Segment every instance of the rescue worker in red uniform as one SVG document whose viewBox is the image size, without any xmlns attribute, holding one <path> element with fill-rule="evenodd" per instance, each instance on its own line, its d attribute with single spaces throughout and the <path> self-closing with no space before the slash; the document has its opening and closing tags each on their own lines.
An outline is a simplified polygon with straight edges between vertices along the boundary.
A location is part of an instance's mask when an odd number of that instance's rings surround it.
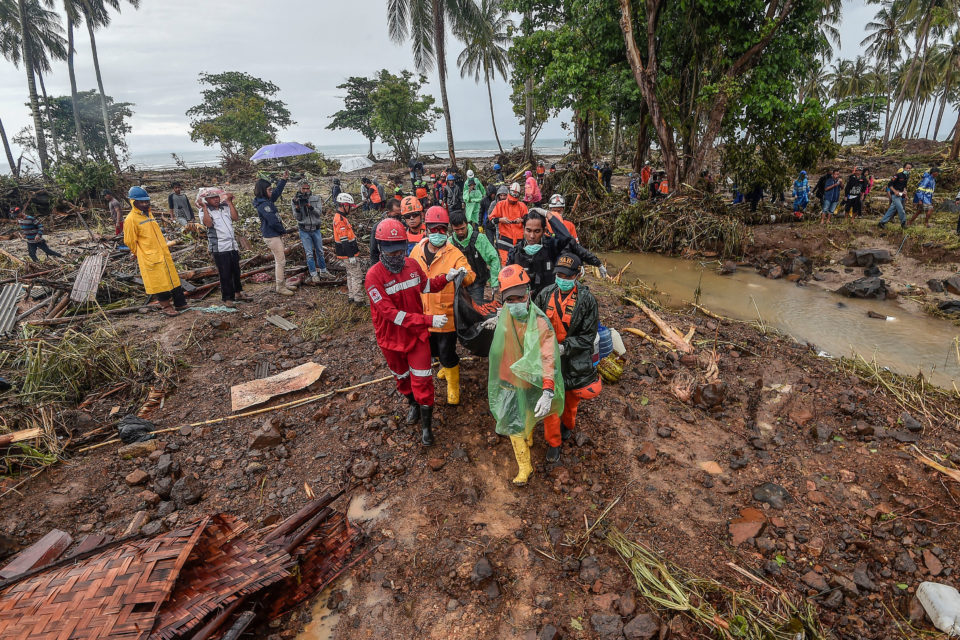
<svg viewBox="0 0 960 640">
<path fill-rule="evenodd" d="M 554 329 L 559 348 L 565 396 L 562 415 L 551 414 L 544 418 L 544 431 L 547 444 L 546 461 L 551 463 L 559 461 L 562 442 L 573 436 L 579 401 L 595 398 L 601 392 L 601 381 L 592 363 L 594 345 L 598 332 L 598 303 L 585 284 L 578 282 L 582 264 L 581 259 L 573 253 L 563 252 L 557 262 L 555 284 L 545 287 L 536 297 L 534 303 L 543 310 Z"/>
<path fill-rule="evenodd" d="M 495 245 L 500 255 L 501 264 L 507 264 L 508 255 L 513 248 L 523 237 L 524 216 L 528 213 L 527 205 L 519 200 L 522 194 L 520 185 L 514 181 L 509 187 L 506 199 L 498 202 L 488 217 L 489 222 L 496 226 L 496 240 Z"/>
<path fill-rule="evenodd" d="M 397 390 L 408 399 L 409 408 L 406 418 L 407 424 L 421 423 L 421 441 L 424 446 L 431 446 L 434 442 L 432 423 L 434 400 L 434 389 L 428 328 L 441 328 L 448 322 L 447 315 L 424 315 L 421 294 L 441 290 L 458 274 L 456 269 L 428 280 L 418 263 L 406 256 L 406 230 L 400 222 L 392 218 L 380 221 L 375 232 L 381 250 L 379 262 L 373 264 L 366 274 L 365 289 L 370 302 L 371 315 L 377 340 L 388 366 L 396 380 Z"/>
</svg>

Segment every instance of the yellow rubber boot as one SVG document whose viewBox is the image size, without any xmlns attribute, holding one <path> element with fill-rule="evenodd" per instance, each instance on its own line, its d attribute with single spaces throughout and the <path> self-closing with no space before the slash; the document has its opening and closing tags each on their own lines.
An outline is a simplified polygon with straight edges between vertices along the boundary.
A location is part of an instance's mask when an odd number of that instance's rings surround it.
<svg viewBox="0 0 960 640">
<path fill-rule="evenodd" d="M 459 370 L 460 371 L 459 365 L 445 370 L 445 378 L 447 382 L 447 401 L 448 405 L 458 405 L 460 401 Z"/>
<path fill-rule="evenodd" d="M 437 375 L 438 379 L 445 379 L 446 375 L 446 368 L 442 366 L 440 366 Z"/>
<path fill-rule="evenodd" d="M 518 466 L 518 473 L 512 482 L 517 486 L 525 486 L 533 472 L 533 468 L 531 462 L 530 450 L 523 436 L 511 436 L 510 438 Z"/>
</svg>

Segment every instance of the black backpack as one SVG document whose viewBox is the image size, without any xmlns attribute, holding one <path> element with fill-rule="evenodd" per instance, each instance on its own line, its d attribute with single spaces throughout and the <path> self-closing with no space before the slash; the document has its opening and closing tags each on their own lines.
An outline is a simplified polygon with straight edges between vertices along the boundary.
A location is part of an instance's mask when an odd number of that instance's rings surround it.
<svg viewBox="0 0 960 640">
<path fill-rule="evenodd" d="M 463 190 L 463 186 L 458 180 L 454 180 L 452 184 L 448 184 L 448 196 L 446 204 L 448 211 L 460 210 L 464 210 Z"/>
<path fill-rule="evenodd" d="M 814 193 L 815 197 L 822 200 L 825 194 L 825 188 L 827 179 L 829 178 L 831 174 L 823 174 L 818 180 L 815 186 Z"/>
</svg>

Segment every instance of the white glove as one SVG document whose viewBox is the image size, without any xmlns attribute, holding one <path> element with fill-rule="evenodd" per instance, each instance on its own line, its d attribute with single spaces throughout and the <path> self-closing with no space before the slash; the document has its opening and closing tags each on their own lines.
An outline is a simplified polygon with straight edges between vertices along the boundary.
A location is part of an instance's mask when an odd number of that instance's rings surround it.
<svg viewBox="0 0 960 640">
<path fill-rule="evenodd" d="M 600 272 L 602 278 L 607 278 L 608 276 L 608 272 L 605 266 L 601 265 L 599 268 L 599 272 Z"/>
<path fill-rule="evenodd" d="M 458 267 L 456 268 L 452 268 L 448 271 L 446 275 L 448 282 L 452 282 L 458 274 L 466 274 L 466 269 L 462 267 Z"/>
<path fill-rule="evenodd" d="M 535 407 L 534 415 L 537 419 L 542 418 L 549 413 L 554 395 L 554 391 L 545 389 L 542 394 Z"/>
<path fill-rule="evenodd" d="M 559 353 L 562 357 L 565 353 L 565 345 L 562 343 L 560 343 L 559 346 Z"/>
<path fill-rule="evenodd" d="M 447 323 L 448 319 L 446 315 L 433 315 L 432 318 L 432 328 L 440 328 L 444 327 Z"/>
<path fill-rule="evenodd" d="M 496 314 L 492 316 L 484 321 L 480 325 L 482 329 L 487 329 L 491 330 L 496 328 L 500 314 L 502 308 L 498 308 Z"/>
<path fill-rule="evenodd" d="M 357 257 L 350 257 L 349 259 L 348 257 L 348 261 L 350 264 L 354 264 L 357 263 Z"/>
</svg>

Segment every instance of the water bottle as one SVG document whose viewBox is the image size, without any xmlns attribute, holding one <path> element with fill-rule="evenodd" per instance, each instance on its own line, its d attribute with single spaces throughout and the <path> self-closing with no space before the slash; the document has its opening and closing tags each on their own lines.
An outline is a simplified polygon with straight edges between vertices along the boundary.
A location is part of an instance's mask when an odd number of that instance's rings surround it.
<svg viewBox="0 0 960 640">
<path fill-rule="evenodd" d="M 610 329 L 602 325 L 599 325 L 598 332 L 598 341 L 599 359 L 602 359 L 609 355 L 613 350 L 613 342 Z"/>
<path fill-rule="evenodd" d="M 951 636 L 960 635 L 960 593 L 953 586 L 932 582 L 924 582 L 918 587 L 916 595 L 935 627 Z"/>
</svg>

